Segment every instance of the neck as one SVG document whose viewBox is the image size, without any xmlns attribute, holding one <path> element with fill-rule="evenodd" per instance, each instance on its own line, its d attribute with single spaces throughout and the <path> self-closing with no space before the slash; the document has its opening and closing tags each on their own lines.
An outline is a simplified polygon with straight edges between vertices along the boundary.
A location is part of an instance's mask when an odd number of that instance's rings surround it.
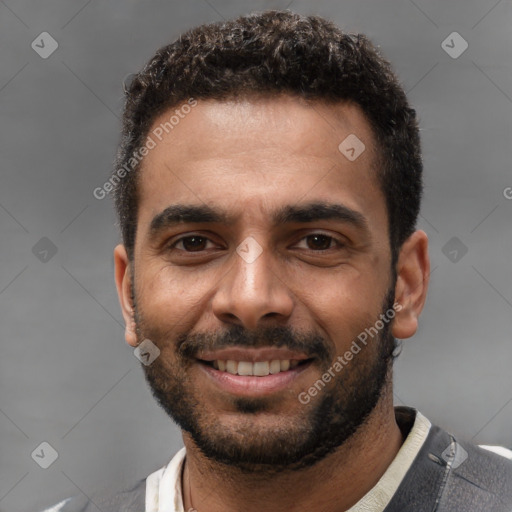
<svg viewBox="0 0 512 512">
<path fill-rule="evenodd" d="M 213 462 L 203 456 L 186 432 L 183 436 L 186 452 L 186 458 L 182 483 L 185 511 L 192 510 L 214 512 L 254 512 L 264 510 L 271 512 L 286 510 L 292 512 L 319 510 L 326 512 L 339 512 L 347 510 L 361 499 L 378 481 L 394 459 L 404 440 L 395 419 L 391 388 L 381 398 L 381 399 L 365 424 L 348 440 L 333 453 L 309 468 L 272 475 L 242 473 L 238 469 Z"/>
</svg>

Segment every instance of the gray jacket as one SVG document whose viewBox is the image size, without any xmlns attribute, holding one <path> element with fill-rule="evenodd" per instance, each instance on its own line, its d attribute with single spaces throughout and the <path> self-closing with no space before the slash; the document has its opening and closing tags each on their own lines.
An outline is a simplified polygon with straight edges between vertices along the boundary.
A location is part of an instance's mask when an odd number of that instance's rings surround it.
<svg viewBox="0 0 512 512">
<path fill-rule="evenodd" d="M 425 442 L 388 506 L 384 512 L 512 512 L 512 461 L 494 453 L 458 439 L 442 429 L 433 425 Z M 145 512 L 145 478 L 133 486 L 113 495 L 100 497 L 91 501 L 83 497 L 70 498 L 58 511 L 60 512 Z M 402 428 L 410 430 L 414 422 L 416 410 L 406 407 L 396 407 L 397 420 Z"/>
</svg>

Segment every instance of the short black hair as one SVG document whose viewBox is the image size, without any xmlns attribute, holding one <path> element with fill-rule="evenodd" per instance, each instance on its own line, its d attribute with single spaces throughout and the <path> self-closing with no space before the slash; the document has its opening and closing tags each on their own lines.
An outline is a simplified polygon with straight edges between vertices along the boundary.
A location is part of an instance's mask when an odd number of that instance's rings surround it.
<svg viewBox="0 0 512 512">
<path fill-rule="evenodd" d="M 414 232 L 419 212 L 422 192 L 422 164 L 419 132 L 415 109 L 410 107 L 403 89 L 390 64 L 364 34 L 344 33 L 333 23 L 319 16 L 304 16 L 288 11 L 272 10 L 243 16 L 228 21 L 201 25 L 184 33 L 174 42 L 159 49 L 156 53 L 126 87 L 122 134 L 111 182 L 115 184 L 113 194 L 123 240 L 129 259 L 133 260 L 138 210 L 138 173 L 141 162 L 133 157 L 144 145 L 155 118 L 165 111 L 184 102 L 200 99 L 228 100 L 256 95 L 269 96 L 288 94 L 311 100 L 356 104 L 363 111 L 373 131 L 377 145 L 378 181 L 386 200 L 393 268 L 402 243 Z"/>
</svg>

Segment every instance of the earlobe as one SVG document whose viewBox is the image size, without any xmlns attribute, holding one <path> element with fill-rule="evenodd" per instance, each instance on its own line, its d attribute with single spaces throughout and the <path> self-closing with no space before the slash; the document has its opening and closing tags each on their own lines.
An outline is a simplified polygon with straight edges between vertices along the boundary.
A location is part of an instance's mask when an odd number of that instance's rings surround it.
<svg viewBox="0 0 512 512">
<path fill-rule="evenodd" d="M 135 319 L 131 293 L 132 289 L 131 282 L 131 265 L 124 245 L 120 244 L 114 248 L 115 277 L 116 285 L 121 308 L 125 323 L 125 339 L 128 344 L 134 347 L 138 346 L 137 339 Z"/>
<path fill-rule="evenodd" d="M 425 303 L 428 287 L 430 268 L 430 263 L 428 253 L 428 237 L 424 231 L 418 230 L 413 233 L 404 243 L 401 247 L 397 265 L 397 279 L 395 289 L 395 300 L 401 307 L 396 309 L 397 313 L 392 326 L 392 333 L 395 338 L 404 339 L 413 336 L 417 330 L 419 317 Z"/>
<path fill-rule="evenodd" d="M 135 323 L 132 324 L 134 325 L 131 325 L 127 324 L 125 328 L 125 339 L 127 343 L 128 344 L 133 347 L 137 347 L 138 346 L 138 342 L 137 337 L 135 330 Z"/>
</svg>

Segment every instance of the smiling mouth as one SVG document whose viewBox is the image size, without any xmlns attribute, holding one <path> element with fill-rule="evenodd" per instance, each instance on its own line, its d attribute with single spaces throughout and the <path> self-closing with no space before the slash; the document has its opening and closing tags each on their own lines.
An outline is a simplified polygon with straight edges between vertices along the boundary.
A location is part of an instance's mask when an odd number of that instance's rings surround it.
<svg viewBox="0 0 512 512">
<path fill-rule="evenodd" d="M 287 372 L 296 368 L 308 365 L 313 361 L 313 357 L 309 359 L 285 359 L 281 360 L 277 359 L 272 360 L 251 362 L 252 361 L 218 360 L 209 361 L 198 359 L 199 363 L 215 369 L 221 372 L 228 373 L 232 375 L 265 377 L 271 375 Z"/>
</svg>

